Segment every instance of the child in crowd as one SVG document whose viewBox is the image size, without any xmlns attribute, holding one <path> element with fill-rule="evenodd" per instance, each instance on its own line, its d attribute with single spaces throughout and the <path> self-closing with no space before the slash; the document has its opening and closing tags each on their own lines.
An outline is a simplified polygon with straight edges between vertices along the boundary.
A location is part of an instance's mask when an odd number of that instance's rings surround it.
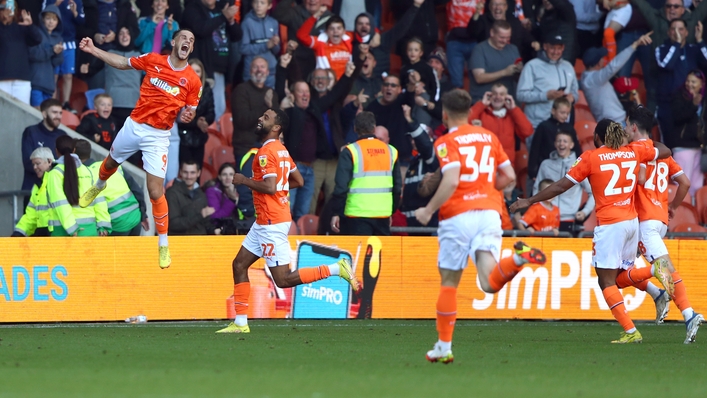
<svg viewBox="0 0 707 398">
<path fill-rule="evenodd" d="M 161 53 L 165 50 L 171 50 L 170 45 L 173 33 L 179 30 L 179 24 L 173 20 L 172 14 L 166 15 L 169 8 L 167 0 L 152 0 L 152 14 L 139 19 L 139 29 L 140 33 L 135 40 L 135 45 L 140 49 L 142 53 Z"/>
<path fill-rule="evenodd" d="M 94 142 L 109 150 L 117 133 L 115 120 L 111 115 L 113 103 L 112 98 L 107 94 L 104 93 L 96 95 L 94 99 L 94 105 L 96 112 L 84 116 L 76 131 Z"/>
<path fill-rule="evenodd" d="M 559 208 L 553 205 L 552 200 L 545 201 L 536 203 L 529 207 L 518 225 L 521 230 L 535 231 L 539 231 L 543 232 L 552 231 L 555 235 L 559 234 L 560 218 Z M 548 179 L 544 179 L 539 186 L 540 192 L 550 185 L 555 181 Z"/>
<path fill-rule="evenodd" d="M 241 25 L 243 32 L 243 36 L 240 47 L 241 53 L 245 56 L 243 72 L 243 80 L 246 81 L 250 79 L 250 66 L 253 59 L 257 56 L 264 58 L 268 62 L 269 70 L 269 75 L 265 83 L 266 87 L 275 87 L 275 75 L 277 63 L 276 57 L 280 51 L 279 23 L 273 18 L 268 16 L 268 12 L 272 7 L 272 0 L 252 0 L 252 9 L 245 17 Z"/>
<path fill-rule="evenodd" d="M 55 68 L 55 75 L 62 80 L 58 85 L 62 87 L 60 99 L 64 110 L 75 112 L 81 110 L 73 110 L 70 106 L 69 101 L 72 90 L 73 76 L 75 72 L 76 54 L 76 27 L 85 25 L 85 16 L 83 8 L 82 0 L 45 0 L 45 6 L 56 5 L 60 12 L 62 24 L 63 56 L 63 63 L 59 66 Z"/>
<path fill-rule="evenodd" d="M 400 75 L 402 87 L 407 88 L 409 83 L 423 83 L 425 91 L 429 97 L 424 99 L 430 101 L 439 101 L 438 86 L 434 71 L 424 60 L 423 44 L 420 39 L 414 37 L 408 40 L 407 47 L 407 56 L 410 62 L 402 66 Z"/>
<path fill-rule="evenodd" d="M 30 48 L 30 68 L 32 73 L 30 105 L 38 109 L 41 103 L 45 100 L 52 98 L 56 90 L 56 83 L 54 75 L 54 69 L 63 63 L 62 26 L 60 12 L 58 8 L 54 5 L 49 5 L 40 13 L 41 23 L 42 42 L 38 45 Z"/>
<path fill-rule="evenodd" d="M 301 43 L 313 49 L 316 57 L 316 69 L 327 69 L 331 68 L 335 73 L 338 80 L 345 72 L 347 63 L 351 61 L 353 48 L 352 43 L 352 37 L 345 31 L 344 22 L 339 16 L 333 15 L 325 22 L 325 34 L 321 34 L 316 37 L 308 35 L 317 21 L 327 10 L 326 6 L 322 6 L 319 10 L 303 23 L 297 33 L 297 37 Z"/>
<path fill-rule="evenodd" d="M 554 100 L 551 112 L 551 117 L 538 125 L 532 137 L 531 147 L 529 151 L 528 168 L 528 177 L 534 181 L 542 161 L 549 158 L 550 154 L 554 149 L 554 145 L 556 134 L 560 131 L 566 132 L 572 137 L 574 144 L 573 150 L 578 158 L 582 154 L 581 146 L 577 138 L 576 132 L 572 124 L 568 122 L 571 110 L 571 105 L 568 99 L 564 96 Z"/>
</svg>

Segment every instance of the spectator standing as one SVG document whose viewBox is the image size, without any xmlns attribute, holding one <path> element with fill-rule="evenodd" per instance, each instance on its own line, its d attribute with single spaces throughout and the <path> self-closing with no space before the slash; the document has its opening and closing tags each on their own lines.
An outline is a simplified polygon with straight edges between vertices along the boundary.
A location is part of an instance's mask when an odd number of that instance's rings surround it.
<svg viewBox="0 0 707 398">
<path fill-rule="evenodd" d="M 108 94 L 102 93 L 94 97 L 94 107 L 96 111 L 83 117 L 80 124 L 75 130 L 91 141 L 98 144 L 105 149 L 110 150 L 113 140 L 117 133 L 115 119 L 111 116 L 113 103 L 112 99 Z"/>
<path fill-rule="evenodd" d="M 373 136 L 376 124 L 374 115 L 370 112 L 362 112 L 356 116 L 354 129 L 359 136 L 359 140 L 346 146 L 339 156 L 336 175 L 336 186 L 332 197 L 333 215 L 331 222 L 332 230 L 347 235 L 369 236 L 371 235 L 390 236 L 390 217 L 398 209 L 402 185 L 402 180 L 398 164 L 396 149 Z"/>
<path fill-rule="evenodd" d="M 657 117 L 663 136 L 672 133 L 673 125 L 671 107 L 673 94 L 683 85 L 689 72 L 700 67 L 707 67 L 707 46 L 703 40 L 703 28 L 702 23 L 698 22 L 695 28 L 695 36 L 696 44 L 687 44 L 688 33 L 685 20 L 681 19 L 675 19 L 669 24 L 670 28 L 668 32 L 669 39 L 657 48 L 655 53 L 658 66 L 657 109 Z"/>
<path fill-rule="evenodd" d="M 559 210 L 560 222 L 559 231 L 568 232 L 574 234 L 582 230 L 584 221 L 594 209 L 595 203 L 590 183 L 586 179 L 579 184 L 576 184 L 570 189 L 556 198 L 555 202 Z M 565 131 L 558 131 L 554 141 L 555 150 L 551 152 L 548 159 L 543 160 L 538 170 L 536 179 L 533 188 L 533 196 L 544 188 L 540 186 L 544 180 L 556 181 L 564 177 L 577 161 L 577 155 L 573 150 L 575 137 Z M 582 189 L 587 193 L 587 202 L 582 204 Z"/>
<path fill-rule="evenodd" d="M 533 136 L 532 144 L 529 150 L 528 169 L 528 175 L 529 179 L 534 180 L 538 172 L 541 162 L 549 157 L 558 133 L 562 131 L 572 137 L 573 145 L 571 149 L 575 152 L 576 157 L 579 157 L 582 152 L 580 144 L 577 138 L 576 132 L 572 124 L 568 122 L 571 110 L 571 105 L 566 98 L 561 97 L 552 102 L 551 117 L 538 125 Z"/>
<path fill-rule="evenodd" d="M 662 45 L 670 36 L 669 30 L 672 21 L 676 19 L 682 19 L 685 23 L 687 43 L 694 43 L 696 38 L 693 34 L 698 22 L 703 21 L 707 16 L 707 3 L 704 2 L 695 8 L 693 12 L 686 12 L 683 0 L 665 0 L 665 5 L 661 8 L 655 8 L 646 0 L 632 0 L 633 10 L 641 13 L 645 18 L 650 28 L 653 33 L 652 37 L 655 47 Z M 660 93 L 657 97 L 660 98 Z"/>
<path fill-rule="evenodd" d="M 179 159 L 185 160 L 192 159 L 202 170 L 205 154 L 205 144 L 209 138 L 208 131 L 208 126 L 215 121 L 214 100 L 213 93 L 210 85 L 206 79 L 203 63 L 198 58 L 190 58 L 189 63 L 196 74 L 200 77 L 202 84 L 202 94 L 197 108 L 195 117 L 188 123 L 184 123 L 178 122 L 178 127 L 180 139 L 179 155 Z"/>
<path fill-rule="evenodd" d="M 111 220 L 111 236 L 139 236 L 141 229 L 148 230 L 149 226 L 147 219 L 142 189 L 129 175 L 125 173 L 121 165 L 118 170 L 107 182 L 106 188 L 102 193 L 106 201 Z M 91 158 L 91 146 L 88 140 L 77 139 L 75 145 L 75 152 L 86 168 L 87 166 L 94 176 L 99 174 L 100 163 Z"/>
<path fill-rule="evenodd" d="M 61 95 L 64 110 L 72 111 L 69 101 L 72 90 L 73 76 L 75 72 L 76 58 L 76 27 L 85 25 L 85 15 L 82 0 L 44 0 L 45 7 L 53 4 L 57 6 L 61 14 L 62 28 L 63 56 L 63 63 L 55 69 L 55 74 L 61 77 Z"/>
<path fill-rule="evenodd" d="M 53 99 L 45 100 L 40 106 L 43 119 L 40 123 L 28 127 L 23 131 L 22 138 L 22 153 L 24 161 L 24 177 L 21 190 L 30 190 L 33 185 L 37 185 L 41 183 L 41 179 L 37 177 L 30 160 L 30 156 L 33 151 L 40 147 L 56 148 L 56 142 L 57 138 L 66 134 L 64 131 L 58 128 L 61 123 L 62 107 L 60 101 Z"/>
<path fill-rule="evenodd" d="M 436 76 L 433 69 L 424 60 L 423 45 L 422 41 L 415 37 L 408 40 L 406 51 L 408 62 L 401 67 L 401 84 L 406 88 L 410 82 L 421 83 L 424 85 L 424 90 L 427 94 L 426 100 L 431 101 L 439 101 L 440 95 Z"/>
<path fill-rule="evenodd" d="M 48 223 L 51 236 L 107 236 L 113 229 L 104 194 L 99 195 L 93 204 L 85 209 L 79 206 L 79 195 L 89 189 L 93 182 L 93 175 L 74 152 L 75 148 L 75 140 L 66 134 L 56 139 L 56 152 L 61 155 L 56 161 L 56 165 L 48 174 L 46 182 L 47 196 L 49 204 L 49 212 Z"/>
<path fill-rule="evenodd" d="M 434 191 L 425 193 L 422 188 L 423 181 L 430 180 L 439 166 L 439 162 L 435 155 L 433 147 L 433 142 L 425 128 L 414 120 L 411 115 L 411 108 L 407 105 L 403 105 L 403 110 L 408 126 L 409 137 L 413 140 L 414 147 L 417 153 L 411 160 L 410 165 L 405 174 L 403 186 L 402 201 L 400 208 L 407 221 L 407 226 L 418 227 L 424 226 L 414 217 L 414 211 L 421 207 L 425 207 L 431 198 Z M 436 211 L 427 226 L 436 227 L 438 222 Z"/>
<path fill-rule="evenodd" d="M 354 45 L 360 44 L 370 44 L 370 49 L 376 61 L 376 66 L 373 72 L 374 76 L 381 76 L 390 72 L 390 53 L 393 52 L 398 44 L 408 32 L 419 11 L 422 4 L 425 0 L 413 0 L 412 7 L 409 7 L 398 21 L 389 29 L 381 33 L 375 30 L 374 17 L 368 13 L 363 13 L 358 15 L 355 21 L 355 28 L 353 41 Z M 376 43 L 373 39 L 377 34 L 380 38 L 380 42 Z M 357 47 L 354 46 L 354 53 Z"/>
<path fill-rule="evenodd" d="M 193 0 L 169 0 L 167 1 L 170 14 L 172 15 L 174 20 L 180 23 L 182 22 L 183 12 L 182 13 L 184 3 L 188 4 Z M 147 16 L 151 14 L 153 10 L 153 0 L 132 0 L 131 2 L 137 6 L 139 12 L 138 15 Z"/>
<path fill-rule="evenodd" d="M 322 6 L 319 11 L 306 20 L 298 30 L 297 35 L 298 40 L 305 46 L 312 48 L 316 58 L 316 69 L 331 69 L 335 72 L 337 79 L 340 79 L 345 72 L 347 63 L 351 61 L 353 49 L 352 38 L 345 30 L 343 20 L 339 17 L 335 15 L 328 18 L 325 24 L 325 29 L 326 33 L 315 36 L 310 36 L 311 31 L 327 10 L 325 6 Z"/>
<path fill-rule="evenodd" d="M 576 57 L 582 57 L 585 51 L 590 48 L 601 46 L 603 33 L 600 23 L 604 15 L 603 8 L 600 8 L 596 1 L 574 0 L 569 0 L 573 7 L 575 12 L 577 24 L 576 28 L 577 46 Z"/>
<path fill-rule="evenodd" d="M 298 37 L 298 32 L 305 21 L 321 10 L 322 4 L 322 0 L 306 0 L 298 4 L 296 0 L 280 0 L 273 11 L 272 16 L 281 24 L 287 26 L 288 30 L 288 37 L 292 39 Z M 303 76 L 307 76 L 316 66 L 316 59 L 313 51 L 309 46 L 303 45 L 299 45 L 294 52 L 295 63 L 300 67 Z M 307 35 L 317 37 L 325 31 L 324 27 L 329 18 L 335 14 L 325 10 L 319 17 Z"/>
<path fill-rule="evenodd" d="M 370 23 L 372 27 L 378 27 L 380 22 L 380 18 L 382 11 L 381 0 L 366 0 L 362 1 L 356 0 L 334 0 L 332 6 L 332 13 L 341 17 L 347 30 L 354 30 L 356 18 L 362 14 L 366 13 L 371 16 Z"/>
<path fill-rule="evenodd" d="M 521 57 L 526 62 L 533 58 L 534 54 L 532 46 L 533 38 L 531 32 L 524 28 L 522 23 L 514 14 L 514 9 L 509 7 L 509 2 L 506 0 L 483 0 L 487 2 L 488 10 L 481 15 L 476 14 L 468 21 L 467 30 L 470 36 L 475 42 L 480 43 L 488 39 L 493 25 L 496 21 L 503 20 L 508 22 L 511 27 L 511 32 L 510 43 L 517 47 Z"/>
<path fill-rule="evenodd" d="M 169 51 L 173 33 L 179 30 L 179 25 L 171 13 L 167 15 L 169 7 L 166 0 L 153 0 L 152 5 L 152 12 L 147 16 L 140 18 L 138 22 L 139 26 L 139 34 L 135 40 L 135 45 L 139 48 L 142 53 L 156 53 L 161 54 L 164 50 Z"/>
<path fill-rule="evenodd" d="M 56 5 L 49 5 L 40 13 L 41 23 L 42 40 L 40 44 L 29 49 L 32 87 L 30 103 L 33 107 L 38 108 L 41 103 L 46 100 L 52 98 L 56 90 L 56 83 L 54 77 L 54 70 L 63 63 L 62 25 L 60 12 Z"/>
<path fill-rule="evenodd" d="M 543 44 L 543 51 L 537 57 L 526 64 L 521 73 L 517 88 L 516 99 L 525 103 L 524 111 L 534 128 L 545 119 L 553 105 L 553 100 L 564 96 L 572 105 L 578 97 L 578 84 L 573 65 L 562 57 L 565 49 L 563 36 L 555 35 L 545 40 Z"/>
<path fill-rule="evenodd" d="M 211 221 L 210 217 L 216 210 L 209 206 L 205 193 L 199 187 L 198 180 L 202 171 L 194 161 L 182 161 L 180 166 L 179 177 L 165 193 L 170 210 L 169 215 L 169 235 L 207 235 L 220 234 L 220 229 L 216 229 Z"/>
<path fill-rule="evenodd" d="M 469 81 L 472 101 L 480 101 L 486 92 L 490 90 L 492 85 L 496 83 L 504 84 L 512 96 L 516 96 L 516 77 L 523 69 L 523 65 L 517 46 L 510 44 L 511 32 L 511 27 L 508 22 L 500 20 L 493 23 L 488 40 L 480 43 L 475 47 L 471 57 L 471 64 L 472 76 Z"/>
<path fill-rule="evenodd" d="M 412 37 L 418 37 L 423 43 L 423 53 L 426 54 L 432 51 L 437 45 L 439 25 L 437 21 L 435 8 L 439 5 L 444 5 L 450 0 L 425 0 L 420 6 L 420 8 L 412 22 L 413 31 L 408 30 L 406 35 L 399 41 L 397 52 L 406 63 L 406 49 L 404 44 Z M 415 0 L 391 0 L 389 3 L 397 24 L 401 21 L 408 10 L 414 7 Z"/>
<path fill-rule="evenodd" d="M 605 47 L 597 47 L 586 49 L 582 60 L 586 68 L 581 77 L 581 86 L 595 120 L 609 119 L 620 124 L 625 124 L 626 113 L 610 81 L 614 76 L 632 56 L 640 45 L 650 45 L 651 40 L 648 34 L 641 37 L 630 46 L 623 50 L 607 65 L 605 59 L 608 52 Z"/>
<path fill-rule="evenodd" d="M 9 7 L 6 0 L 0 0 L 0 89 L 8 93 L 22 102 L 30 105 L 32 73 L 30 67 L 30 61 L 29 48 L 40 44 L 42 40 L 42 34 L 37 26 L 32 24 L 32 19 L 29 12 L 22 10 L 19 22 L 14 22 L 13 10 Z"/>
<path fill-rule="evenodd" d="M 245 54 L 244 65 L 250 65 L 253 58 L 259 56 L 263 58 L 268 62 L 269 68 L 269 75 L 266 81 L 265 85 L 274 89 L 277 63 L 276 56 L 280 53 L 281 47 L 279 33 L 279 24 L 275 19 L 267 15 L 268 11 L 272 8 L 272 0 L 253 0 L 252 4 L 253 8 L 244 18 L 242 24 L 243 36 L 240 47 L 243 55 Z M 243 80 L 246 81 L 250 78 L 250 71 L 244 68 L 243 76 Z"/>
<path fill-rule="evenodd" d="M 196 0 L 185 4 L 182 25 L 193 32 L 196 40 L 194 46 L 195 50 L 194 57 L 202 61 L 208 78 L 213 78 L 215 83 L 213 88 L 215 117 L 218 121 L 226 110 L 226 84 L 232 47 L 230 44 L 240 41 L 242 37 L 242 30 L 240 24 L 236 22 L 236 15 L 238 8 L 228 2 L 220 3 L 217 8 L 217 0 Z"/>
<path fill-rule="evenodd" d="M 408 130 L 407 123 L 403 110 L 402 105 L 407 105 L 413 107 L 415 104 L 415 92 L 407 92 L 403 93 L 399 78 L 394 75 L 387 75 L 383 81 L 382 95 L 374 101 L 370 103 L 366 109 L 374 114 L 378 125 L 384 126 L 388 129 L 390 138 L 390 144 L 397 149 L 398 153 L 401 170 L 406 171 L 412 156 L 412 146 L 407 134 Z"/>
<path fill-rule="evenodd" d="M 553 37 L 560 36 L 564 50 L 561 58 L 567 60 L 573 66 L 577 56 L 576 51 L 577 18 L 573 7 L 569 0 L 542 0 L 542 7 L 538 13 L 538 18 L 533 27 L 533 35 L 537 38 L 543 38 L 543 43 L 554 42 Z"/>
<path fill-rule="evenodd" d="M 214 213 L 210 216 L 215 225 L 221 224 L 222 226 L 225 222 L 223 219 L 230 219 L 234 220 L 238 217 L 236 207 L 238 203 L 238 193 L 236 187 L 233 183 L 233 178 L 236 172 L 235 165 L 228 163 L 223 163 L 219 169 L 217 179 L 210 184 L 205 190 L 208 206 L 214 209 Z"/>
<path fill-rule="evenodd" d="M 134 69 L 120 70 L 113 68 L 107 68 L 105 71 L 106 92 L 113 100 L 113 105 L 112 114 L 115 120 L 116 128 L 116 132 L 120 130 L 134 108 L 140 95 L 140 85 L 142 80 L 142 76 L 140 71 Z M 127 58 L 135 57 L 141 54 L 134 47 L 132 38 L 134 34 L 126 27 L 120 27 L 118 35 L 118 42 L 115 49 L 108 51 Z M 130 161 L 135 164 L 131 157 Z M 96 61 L 101 62 L 97 58 Z"/>
<path fill-rule="evenodd" d="M 246 152 L 255 146 L 258 141 L 255 131 L 259 119 L 269 108 L 279 109 L 279 98 L 273 89 L 265 85 L 269 72 L 268 61 L 261 57 L 256 57 L 251 61 L 250 70 L 250 79 L 238 85 L 232 94 L 231 104 L 234 129 L 232 142 L 235 159 L 241 159 Z"/>
<path fill-rule="evenodd" d="M 673 157 L 691 181 L 689 194 L 694 196 L 697 190 L 703 186 L 704 175 L 701 169 L 701 163 L 702 147 L 705 141 L 705 107 L 707 103 L 705 99 L 705 90 L 707 83 L 704 73 L 698 69 L 689 72 L 682 88 L 678 89 L 672 98 L 671 104 L 673 127 L 669 132 L 663 134 L 664 143 L 673 151 Z"/>
<path fill-rule="evenodd" d="M 48 225 L 48 210 L 49 206 L 46 191 L 46 186 L 43 179 L 46 174 L 52 167 L 55 159 L 52 150 L 46 147 L 41 147 L 34 150 L 30 156 L 30 160 L 37 177 L 41 180 L 40 184 L 34 184 L 32 188 L 29 203 L 26 207 L 25 213 L 15 226 L 12 237 L 28 236 L 49 236 Z"/>
<path fill-rule="evenodd" d="M 478 20 L 485 8 L 485 0 L 451 0 L 446 5 L 447 25 L 448 31 L 445 38 L 447 55 L 450 62 L 449 67 L 449 71 L 451 83 L 455 88 L 462 88 L 464 84 L 464 65 L 471 69 L 469 62 L 474 48 L 477 43 L 473 34 L 467 28 L 472 19 Z M 497 0 L 505 3 L 507 0 Z"/>
<path fill-rule="evenodd" d="M 375 72 L 377 61 L 371 51 L 368 51 L 362 65 L 361 72 L 353 83 L 352 89 L 344 101 L 344 105 L 347 105 L 356 99 L 358 95 L 362 93 L 367 96 L 366 101 L 360 105 L 365 108 L 369 102 L 374 100 L 375 95 L 381 91 L 383 79 L 380 75 L 376 75 Z"/>
<path fill-rule="evenodd" d="M 429 55 L 427 63 L 431 66 L 435 73 L 440 93 L 440 97 L 445 93 L 455 88 L 445 71 L 447 67 L 447 57 L 444 51 L 441 47 L 438 47 Z"/>
<path fill-rule="evenodd" d="M 501 83 L 495 83 L 489 92 L 485 93 L 482 99 L 473 105 L 469 117 L 469 123 L 477 119 L 481 121 L 481 126 L 495 134 L 512 164 L 515 168 L 515 157 L 516 137 L 522 141 L 533 134 L 533 128 L 522 110 L 517 106 L 512 96 L 508 94 L 507 88 Z"/>
</svg>

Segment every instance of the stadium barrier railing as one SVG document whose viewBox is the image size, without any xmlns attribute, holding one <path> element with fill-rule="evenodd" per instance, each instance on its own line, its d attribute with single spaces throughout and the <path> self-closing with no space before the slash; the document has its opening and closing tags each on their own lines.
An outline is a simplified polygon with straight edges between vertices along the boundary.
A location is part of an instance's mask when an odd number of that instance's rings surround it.
<svg viewBox="0 0 707 398">
<path fill-rule="evenodd" d="M 572 238 L 572 235 L 568 232 L 559 232 L 557 236 L 553 232 L 547 231 L 537 231 L 513 230 L 503 230 L 503 237 L 549 237 L 568 238 Z M 437 227 L 423 227 L 395 226 L 390 228 L 392 233 L 404 233 L 427 234 L 431 235 L 437 233 Z"/>
<path fill-rule="evenodd" d="M 5 198 L 9 198 L 12 206 L 12 225 L 16 225 L 17 223 L 24 213 L 23 201 L 25 197 L 29 196 L 31 193 L 31 191 L 23 190 L 17 191 L 4 191 L 0 192 L 0 199 Z"/>
</svg>

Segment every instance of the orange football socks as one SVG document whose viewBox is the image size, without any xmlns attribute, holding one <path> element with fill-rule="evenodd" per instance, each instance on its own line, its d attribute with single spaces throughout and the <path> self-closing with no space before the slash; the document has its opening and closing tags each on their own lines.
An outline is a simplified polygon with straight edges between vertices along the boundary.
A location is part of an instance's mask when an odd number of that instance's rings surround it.
<svg viewBox="0 0 707 398">
<path fill-rule="evenodd" d="M 671 274 L 675 285 L 674 301 L 677 307 L 682 311 L 692 307 L 687 296 L 686 289 L 685 285 L 678 272 L 676 271 Z"/>
<path fill-rule="evenodd" d="M 620 272 L 616 279 L 616 283 L 619 288 L 624 288 L 630 286 L 635 286 L 640 282 L 647 280 L 653 277 L 652 272 L 652 267 L 637 268 L 633 267 L 629 269 L 621 272 Z"/>
<path fill-rule="evenodd" d="M 445 286 L 441 286 L 439 295 L 436 307 L 437 311 L 436 323 L 439 339 L 441 342 L 451 342 L 452 340 L 457 313 L 457 297 L 456 299 L 457 288 Z"/>
<path fill-rule="evenodd" d="M 605 288 L 602 292 L 607 303 L 613 315 L 623 328 L 627 332 L 631 333 L 635 330 L 635 326 L 628 313 L 625 307 L 623 297 L 616 285 Z"/>
<path fill-rule="evenodd" d="M 489 276 L 489 283 L 492 289 L 496 292 L 500 290 L 508 282 L 513 279 L 518 272 L 523 268 L 517 265 L 513 256 L 508 257 L 504 258 L 498 263 Z"/>
<path fill-rule="evenodd" d="M 248 311 L 250 290 L 250 282 L 242 282 L 234 285 L 234 300 L 236 315 L 247 315 Z"/>
<path fill-rule="evenodd" d="M 100 166 L 99 173 L 99 179 L 103 181 L 107 181 L 117 170 L 117 168 L 110 169 L 106 168 L 106 162 L 108 158 L 105 158 L 101 164 Z"/>
<path fill-rule="evenodd" d="M 303 268 L 298 270 L 300 278 L 303 284 L 311 283 L 317 281 L 327 278 L 331 275 L 330 268 L 326 265 L 322 265 L 322 266 L 310 268 Z"/>
<path fill-rule="evenodd" d="M 160 196 L 156 201 L 151 199 L 152 207 L 152 211 L 155 222 L 157 232 L 161 235 L 166 235 L 168 232 L 169 223 L 168 212 L 168 204 L 164 195 Z"/>
</svg>

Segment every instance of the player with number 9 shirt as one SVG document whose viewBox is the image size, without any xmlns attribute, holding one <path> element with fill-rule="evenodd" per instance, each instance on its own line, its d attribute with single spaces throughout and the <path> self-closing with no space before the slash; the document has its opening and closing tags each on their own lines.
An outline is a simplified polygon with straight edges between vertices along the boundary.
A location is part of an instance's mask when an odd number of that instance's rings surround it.
<svg viewBox="0 0 707 398">
<path fill-rule="evenodd" d="M 496 293 L 519 272 L 526 263 L 545 264 L 545 255 L 539 250 L 531 248 L 519 241 L 514 246 L 514 255 L 501 259 L 500 255 L 502 239 L 501 214 L 505 205 L 499 191 L 515 181 L 515 173 L 509 160 L 495 134 L 481 127 L 468 125 L 468 116 L 471 105 L 471 97 L 466 91 L 455 89 L 445 94 L 442 99 L 442 119 L 449 132 L 435 142 L 436 153 L 441 167 L 442 177 L 440 184 L 427 206 L 416 210 L 415 217 L 424 226 L 439 208 L 439 250 L 438 265 L 441 277 L 441 286 L 437 304 L 437 321 L 438 341 L 431 350 L 427 352 L 426 359 L 431 362 L 451 363 L 454 359 L 451 349 L 457 306 L 457 289 L 463 272 L 470 257 L 477 269 L 479 285 L 484 292 Z"/>
<path fill-rule="evenodd" d="M 279 140 L 280 134 L 286 132 L 289 122 L 287 114 L 281 110 L 268 109 L 258 120 L 256 134 L 263 144 L 256 154 L 253 163 L 253 178 L 250 179 L 239 173 L 234 175 L 233 183 L 245 185 L 252 190 L 256 217 L 256 221 L 248 232 L 238 253 L 232 263 L 234 286 L 234 303 L 236 315 L 235 321 L 216 333 L 250 333 L 247 317 L 250 292 L 250 284 L 248 276 L 248 268 L 260 258 L 264 258 L 274 281 L 278 287 L 285 288 L 317 281 L 332 276 L 339 276 L 350 283 L 355 292 L 359 290 L 360 286 L 354 274 L 349 260 L 345 258 L 334 264 L 291 271 L 289 266 L 290 260 L 290 249 L 288 234 L 292 222 L 288 194 L 290 189 L 302 187 L 303 179 L 287 149 Z"/>
<path fill-rule="evenodd" d="M 666 158 L 672 154 L 669 149 L 662 144 L 642 141 L 624 145 L 628 140 L 627 134 L 618 123 L 605 119 L 599 122 L 594 132 L 594 143 L 597 149 L 584 152 L 564 177 L 529 199 L 520 199 L 511 206 L 510 211 L 513 212 L 537 202 L 551 199 L 563 193 L 588 177 L 595 198 L 598 224 L 594 231 L 592 247 L 592 265 L 595 267 L 599 285 L 608 306 L 624 330 L 620 338 L 611 343 L 640 343 L 642 338 L 626 310 L 621 292 L 617 286 L 617 279 L 630 277 L 637 282 L 649 279 L 655 275 L 668 292 L 672 292 L 673 283 L 671 276 L 663 262 L 657 262 L 651 267 L 637 269 L 629 275 L 626 270 L 632 269 L 635 260 L 638 241 L 638 221 L 634 197 L 640 163 Z"/>
</svg>

